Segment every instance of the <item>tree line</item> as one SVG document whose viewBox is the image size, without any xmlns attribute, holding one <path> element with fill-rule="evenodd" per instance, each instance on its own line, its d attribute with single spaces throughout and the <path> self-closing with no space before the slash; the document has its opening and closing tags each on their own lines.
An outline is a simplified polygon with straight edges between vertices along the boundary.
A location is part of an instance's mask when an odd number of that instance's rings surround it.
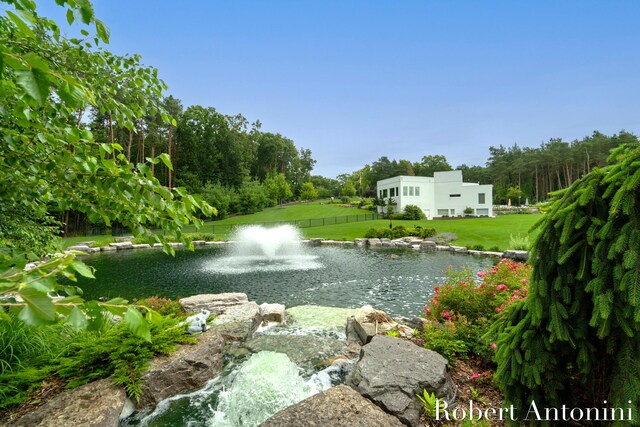
<svg viewBox="0 0 640 427">
<path fill-rule="evenodd" d="M 609 136 L 595 130 L 592 135 L 570 142 L 557 138 L 553 138 L 536 148 L 520 147 L 517 143 L 510 147 L 498 146 L 489 148 L 489 158 L 484 166 L 460 164 L 454 169 L 461 169 L 465 182 L 477 182 L 481 184 L 494 184 L 494 204 L 507 204 L 509 200 L 515 204 L 524 203 L 527 199 L 532 203 L 546 201 L 553 192 L 566 188 L 595 168 L 605 167 L 611 150 L 623 144 L 639 145 L 639 141 L 637 135 L 624 131 Z M 357 194 L 374 197 L 377 181 L 399 175 L 418 176 L 433 176 L 433 172 L 454 170 L 444 155 L 425 155 L 418 163 L 407 160 L 391 160 L 385 156 L 353 173 L 339 175 L 338 180 L 343 184 L 349 182 L 355 186 Z"/>
</svg>

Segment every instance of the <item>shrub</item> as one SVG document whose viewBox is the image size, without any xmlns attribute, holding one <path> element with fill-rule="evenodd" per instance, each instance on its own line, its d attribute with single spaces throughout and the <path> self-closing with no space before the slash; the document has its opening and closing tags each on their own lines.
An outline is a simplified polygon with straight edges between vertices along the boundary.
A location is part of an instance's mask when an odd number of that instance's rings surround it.
<svg viewBox="0 0 640 427">
<path fill-rule="evenodd" d="M 526 250 L 526 251 L 530 250 L 531 246 L 528 236 L 522 236 L 518 234 L 517 236 L 510 235 L 509 249 L 516 250 Z"/>
<path fill-rule="evenodd" d="M 166 298 L 156 296 L 152 296 L 138 301 L 137 300 L 136 305 L 142 305 L 152 309 L 164 316 L 181 316 L 185 314 L 185 312 L 182 306 L 178 301 Z"/>
<path fill-rule="evenodd" d="M 409 220 L 420 220 L 425 218 L 425 215 L 421 208 L 415 205 L 406 205 L 404 209 L 404 219 Z"/>
<path fill-rule="evenodd" d="M 464 343 L 464 353 L 472 352 L 488 359 L 492 355 L 490 343 L 495 341 L 495 333 L 488 334 L 493 321 L 501 317 L 506 308 L 525 297 L 530 274 L 530 266 L 505 259 L 489 270 L 479 272 L 475 278 L 470 270 L 457 271 L 449 270 L 444 284 L 434 289 L 435 295 L 425 307 L 425 317 L 436 325 L 443 324 L 445 328 L 430 332 L 429 339 L 436 339 L 436 344 L 428 344 L 429 348 L 436 347 L 451 354 L 461 354 L 462 348 L 458 343 L 451 344 L 452 348 L 446 348 L 446 338 Z"/>
<path fill-rule="evenodd" d="M 404 225 L 398 225 L 391 229 L 387 228 L 378 228 L 380 229 L 370 228 L 364 235 L 365 238 L 392 238 L 392 239 L 410 236 L 414 236 L 422 238 L 426 238 L 435 235 L 435 229 L 431 228 L 420 228 L 416 227 L 407 229 Z"/>
<path fill-rule="evenodd" d="M 392 213 L 388 215 L 388 219 L 393 220 L 402 220 L 406 219 L 403 213 Z"/>
<path fill-rule="evenodd" d="M 147 341 L 132 334 L 124 323 L 117 323 L 100 334 L 93 331 L 85 331 L 78 334 L 70 344 L 59 361 L 55 372 L 62 378 L 67 379 L 71 388 L 76 387 L 97 379 L 112 376 L 115 383 L 123 385 L 128 395 L 137 401 L 141 394 L 141 378 L 148 366 L 149 361 L 155 356 L 161 354 L 169 354 L 175 350 L 176 344 L 181 343 L 191 343 L 196 342 L 194 338 L 185 333 L 185 327 L 178 325 L 179 320 L 167 317 L 163 317 L 151 326 L 152 341 Z"/>
<path fill-rule="evenodd" d="M 422 336 L 425 342 L 424 347 L 437 352 L 447 359 L 451 364 L 454 360 L 455 356 L 462 356 L 466 355 L 469 349 L 465 341 L 457 337 L 456 325 L 450 321 L 442 324 L 431 322 L 426 322 Z"/>
<path fill-rule="evenodd" d="M 473 208 L 469 207 L 466 207 L 463 212 L 466 215 L 472 215 L 474 212 Z"/>
<path fill-rule="evenodd" d="M 474 250 L 480 251 L 484 251 L 484 246 L 480 244 L 476 244 L 469 247 L 469 249 Z"/>
</svg>

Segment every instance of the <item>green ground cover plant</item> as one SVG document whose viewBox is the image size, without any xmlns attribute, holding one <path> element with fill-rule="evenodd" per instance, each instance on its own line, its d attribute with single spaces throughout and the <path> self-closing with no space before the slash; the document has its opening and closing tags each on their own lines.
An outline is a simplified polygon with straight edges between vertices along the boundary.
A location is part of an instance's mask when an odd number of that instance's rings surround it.
<svg viewBox="0 0 640 427">
<path fill-rule="evenodd" d="M 141 378 L 151 359 L 158 355 L 172 353 L 178 344 L 195 342 L 194 338 L 185 332 L 185 327 L 179 324 L 183 317 L 175 317 L 177 302 L 158 298 L 148 298 L 145 302 L 155 306 L 166 315 L 151 326 L 151 340 L 146 340 L 133 334 L 123 322 L 105 324 L 98 330 L 87 330 L 77 331 L 61 323 L 33 327 L 12 316 L 10 321 L 0 322 L 0 410 L 9 408 L 26 401 L 45 379 L 54 376 L 67 382 L 67 388 L 74 388 L 100 378 L 112 377 L 114 382 L 123 386 L 131 398 L 139 399 L 141 391 Z"/>
</svg>

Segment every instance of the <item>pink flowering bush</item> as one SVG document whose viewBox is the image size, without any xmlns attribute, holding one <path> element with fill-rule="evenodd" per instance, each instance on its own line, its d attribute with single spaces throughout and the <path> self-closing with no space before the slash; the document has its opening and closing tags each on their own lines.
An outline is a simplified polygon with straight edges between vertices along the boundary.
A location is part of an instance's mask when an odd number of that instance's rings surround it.
<svg viewBox="0 0 640 427">
<path fill-rule="evenodd" d="M 482 338 L 487 332 L 493 322 L 502 316 L 505 309 L 514 302 L 525 298 L 531 272 L 531 266 L 510 260 L 503 259 L 491 269 L 474 274 L 469 269 L 457 272 L 450 269 L 447 273 L 447 278 L 442 286 L 434 288 L 435 294 L 429 303 L 424 306 L 425 318 L 430 321 L 425 331 L 425 347 L 444 353 L 449 360 L 455 355 L 462 356 L 470 352 L 478 354 L 488 359 L 492 358 L 495 351 L 494 339 L 487 340 Z"/>
<path fill-rule="evenodd" d="M 517 300 L 525 298 L 528 283 L 531 270 L 530 266 L 503 258 L 498 264 L 488 271 L 480 271 L 475 278 L 471 271 L 467 270 L 456 272 L 449 270 L 445 282 L 442 286 L 434 288 L 435 294 L 431 301 L 425 306 L 426 318 L 440 322 L 448 320 L 454 320 L 458 317 L 463 316 L 471 322 L 483 322 L 492 320 L 494 316 L 501 313 L 506 307 Z"/>
</svg>

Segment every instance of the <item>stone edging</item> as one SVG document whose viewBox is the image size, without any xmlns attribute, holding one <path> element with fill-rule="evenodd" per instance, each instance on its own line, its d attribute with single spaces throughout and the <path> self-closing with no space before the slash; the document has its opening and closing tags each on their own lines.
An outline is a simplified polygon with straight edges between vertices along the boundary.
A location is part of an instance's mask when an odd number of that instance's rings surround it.
<svg viewBox="0 0 640 427">
<path fill-rule="evenodd" d="M 367 247 L 372 248 L 402 248 L 418 250 L 428 252 L 443 251 L 480 257 L 505 258 L 521 261 L 526 261 L 530 254 L 526 251 L 509 250 L 502 252 L 472 250 L 465 247 L 449 245 L 439 245 L 432 241 L 411 237 L 399 238 L 401 239 L 375 238 L 357 238 L 352 241 L 329 240 L 321 238 L 314 238 L 307 240 L 302 240 L 301 243 L 313 246 Z M 134 244 L 130 241 L 121 241 L 101 247 L 92 247 L 94 242 L 86 242 L 71 246 L 66 251 L 77 251 L 84 252 L 88 255 L 100 252 L 111 252 L 134 249 L 157 249 L 162 248 L 162 244 L 156 243 L 152 245 L 146 244 Z M 224 246 L 235 243 L 234 241 L 212 241 L 197 240 L 193 242 L 194 246 Z M 178 248 L 183 247 L 183 243 L 170 243 L 171 247 Z"/>
</svg>

